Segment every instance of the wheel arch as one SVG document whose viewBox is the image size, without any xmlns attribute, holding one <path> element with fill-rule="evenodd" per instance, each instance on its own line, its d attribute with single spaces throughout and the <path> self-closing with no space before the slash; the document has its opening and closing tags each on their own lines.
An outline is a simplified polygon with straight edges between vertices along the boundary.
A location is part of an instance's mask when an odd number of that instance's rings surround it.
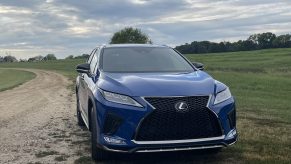
<svg viewBox="0 0 291 164">
<path fill-rule="evenodd" d="M 89 131 L 91 131 L 91 116 L 92 110 L 91 109 L 93 106 L 93 102 L 91 98 L 89 96 L 88 103 L 88 121 Z"/>
<path fill-rule="evenodd" d="M 91 130 L 91 121 L 92 107 L 96 110 L 97 110 L 96 107 L 97 109 L 94 99 L 95 99 L 93 94 L 91 93 L 93 92 L 89 92 L 88 97 L 88 124 L 90 132 Z"/>
</svg>

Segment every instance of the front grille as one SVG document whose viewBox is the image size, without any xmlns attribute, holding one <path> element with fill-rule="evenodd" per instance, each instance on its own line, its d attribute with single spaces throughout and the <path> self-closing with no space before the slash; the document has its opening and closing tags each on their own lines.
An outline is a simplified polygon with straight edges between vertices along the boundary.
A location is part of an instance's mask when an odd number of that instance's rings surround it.
<svg viewBox="0 0 291 164">
<path fill-rule="evenodd" d="M 144 99 L 151 104 L 155 109 L 142 121 L 140 125 L 134 140 L 141 141 L 152 141 L 173 140 L 196 139 L 200 138 L 217 137 L 223 135 L 217 118 L 207 107 L 209 96 L 193 96 L 189 97 L 148 97 Z M 188 104 L 188 110 L 183 112 L 179 112 L 174 106 L 179 102 L 184 102 Z"/>
</svg>

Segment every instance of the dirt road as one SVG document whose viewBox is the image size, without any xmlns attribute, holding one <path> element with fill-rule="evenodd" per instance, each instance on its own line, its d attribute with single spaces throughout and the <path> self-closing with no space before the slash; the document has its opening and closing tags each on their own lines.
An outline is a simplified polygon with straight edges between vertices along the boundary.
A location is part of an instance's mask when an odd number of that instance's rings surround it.
<svg viewBox="0 0 291 164">
<path fill-rule="evenodd" d="M 44 163 L 54 163 L 58 162 L 69 163 L 74 163 L 75 160 L 84 155 L 84 150 L 88 151 L 89 133 L 85 130 L 80 129 L 76 124 L 76 120 L 74 116 L 75 112 L 75 97 L 68 88 L 69 82 L 65 77 L 53 72 L 38 70 L 28 70 L 37 74 L 36 78 L 14 89 L 0 92 L 0 163 L 35 163 L 39 162 Z"/>
</svg>

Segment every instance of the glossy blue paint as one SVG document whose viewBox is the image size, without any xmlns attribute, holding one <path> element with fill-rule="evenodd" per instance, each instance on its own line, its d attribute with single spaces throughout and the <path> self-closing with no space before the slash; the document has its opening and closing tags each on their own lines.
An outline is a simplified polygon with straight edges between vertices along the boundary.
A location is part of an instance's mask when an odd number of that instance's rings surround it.
<svg viewBox="0 0 291 164">
<path fill-rule="evenodd" d="M 222 145 L 226 146 L 235 142 L 237 138 L 237 135 L 230 140 L 222 139 L 211 141 L 207 141 L 188 143 L 158 144 L 140 145 L 133 142 L 134 136 L 139 124 L 142 120 L 144 118 L 154 110 L 142 97 L 153 96 L 192 96 L 205 95 L 210 96 L 208 107 L 210 111 L 214 112 L 217 116 L 222 129 L 223 135 L 227 135 L 232 130 L 229 125 L 228 114 L 231 111 L 235 109 L 235 101 L 233 97 L 221 103 L 214 105 L 214 100 L 217 93 L 222 91 L 228 87 L 224 84 L 215 80 L 209 75 L 206 72 L 197 70 L 193 67 L 193 72 L 175 73 L 176 72 L 158 73 L 110 73 L 97 70 L 98 74 L 94 74 L 90 76 L 80 74 L 77 79 L 77 89 L 82 88 L 79 86 L 83 85 L 84 90 L 82 95 L 80 95 L 78 90 L 78 96 L 86 96 L 82 100 L 87 101 L 85 107 L 88 101 L 93 101 L 93 104 L 96 111 L 98 135 L 98 145 L 99 147 L 113 150 L 133 152 L 140 148 L 159 148 L 167 146 L 168 147 L 184 147 L 210 145 Z M 118 128 L 116 132 L 110 136 L 124 140 L 125 144 L 121 145 L 110 144 L 104 140 L 105 134 L 103 132 L 104 125 L 107 113 L 113 113 L 124 120 Z M 143 107 L 138 107 L 110 102 L 104 99 L 103 95 L 101 94 L 100 89 L 107 91 L 129 96 L 142 105 Z M 90 112 L 83 106 L 82 112 L 85 118 L 84 120 L 89 124 L 89 116 Z M 132 46 L 130 45 L 116 45 L 119 46 Z M 139 45 L 142 46 L 150 46 L 148 45 Z M 80 79 L 83 75 L 84 79 Z"/>
<path fill-rule="evenodd" d="M 196 71 L 188 73 L 106 73 L 102 72 L 98 84 L 99 87 L 105 90 L 131 96 L 178 96 L 201 95 L 211 95 L 214 91 L 214 80 L 206 73 L 202 71 Z"/>
</svg>

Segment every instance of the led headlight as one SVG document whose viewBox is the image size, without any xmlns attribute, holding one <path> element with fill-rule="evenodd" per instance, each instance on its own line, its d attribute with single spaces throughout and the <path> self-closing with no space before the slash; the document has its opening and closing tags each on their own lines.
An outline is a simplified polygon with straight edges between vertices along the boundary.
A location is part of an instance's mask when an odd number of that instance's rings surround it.
<svg viewBox="0 0 291 164">
<path fill-rule="evenodd" d="M 101 92 L 103 96 L 106 100 L 111 102 L 118 103 L 126 105 L 130 105 L 140 107 L 142 107 L 142 105 L 137 102 L 133 99 L 128 96 L 123 95 L 110 92 L 104 91 L 100 89 Z"/>
<path fill-rule="evenodd" d="M 220 103 L 229 99 L 230 97 L 231 99 L 231 93 L 229 89 L 230 88 L 226 88 L 226 89 L 218 93 L 217 94 L 215 98 L 214 105 Z"/>
</svg>

